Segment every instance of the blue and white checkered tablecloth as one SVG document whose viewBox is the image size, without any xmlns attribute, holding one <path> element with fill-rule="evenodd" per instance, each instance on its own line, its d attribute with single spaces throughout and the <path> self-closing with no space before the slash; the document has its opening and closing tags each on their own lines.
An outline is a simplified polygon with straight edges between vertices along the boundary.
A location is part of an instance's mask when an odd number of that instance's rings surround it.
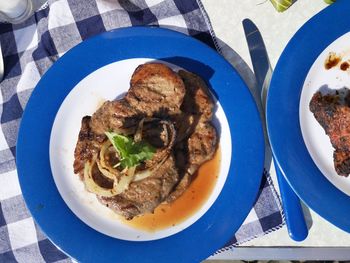
<svg viewBox="0 0 350 263">
<path fill-rule="evenodd" d="M 25 106 L 35 86 L 43 74 L 49 69 L 52 64 L 68 50 L 87 38 L 102 32 L 121 27 L 143 25 L 150 25 L 164 27 L 179 31 L 192 36 L 200 40 L 220 52 L 219 45 L 200 0 L 67 0 L 51 0 L 24 23 L 16 25 L 0 23 L 0 40 L 4 57 L 5 71 L 4 79 L 0 84 L 0 114 L 1 118 L 0 135 L 0 262 L 71 262 L 70 258 L 56 248 L 40 230 L 34 221 L 26 207 L 19 184 L 16 168 L 15 157 L 17 132 Z M 269 177 L 268 173 L 264 173 L 259 195 L 253 208 L 242 226 L 224 250 L 253 238 L 258 237 L 277 229 L 283 225 L 283 218 L 279 199 Z"/>
</svg>

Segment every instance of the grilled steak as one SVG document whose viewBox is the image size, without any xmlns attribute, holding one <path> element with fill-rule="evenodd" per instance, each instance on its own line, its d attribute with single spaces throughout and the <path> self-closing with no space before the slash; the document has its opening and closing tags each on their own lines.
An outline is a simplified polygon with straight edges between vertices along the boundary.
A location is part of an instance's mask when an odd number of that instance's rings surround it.
<svg viewBox="0 0 350 263">
<path fill-rule="evenodd" d="M 190 184 L 193 178 L 193 176 L 200 166 L 205 162 L 213 158 L 215 152 L 217 148 L 217 134 L 215 129 L 210 123 L 206 122 L 202 123 L 202 122 L 197 125 L 195 130 L 193 134 L 185 141 L 180 144 L 176 149 L 177 154 L 176 156 L 177 164 L 179 168 L 181 180 L 174 190 L 167 199 L 168 203 L 173 201 L 183 194 Z"/>
<path fill-rule="evenodd" d="M 176 131 L 172 122 L 156 119 L 152 119 L 144 121 L 143 127 L 142 138 L 153 146 L 157 149 L 152 159 L 145 161 L 146 168 L 155 166 L 161 162 L 167 156 L 172 152 L 175 141 L 176 135 Z"/>
<path fill-rule="evenodd" d="M 342 176 L 348 176 L 350 171 L 350 107 L 346 99 L 342 100 L 338 93 L 323 95 L 319 92 L 314 94 L 309 106 L 316 119 L 323 128 L 330 139 L 332 145 L 335 149 L 334 156 L 334 165 L 337 173 Z"/>
<path fill-rule="evenodd" d="M 91 128 L 91 117 L 85 116 L 82 120 L 80 132 L 79 131 L 78 139 L 74 154 L 75 159 L 73 165 L 74 173 L 79 174 L 80 178 L 83 179 L 83 174 L 84 166 L 86 162 L 91 160 L 94 154 L 97 154 L 100 148 L 101 143 L 105 136 L 99 136 L 94 133 Z"/>
<path fill-rule="evenodd" d="M 336 171 L 339 175 L 347 177 L 350 173 L 350 152 L 338 150 L 335 150 L 333 156 L 334 160 L 334 164 Z"/>
<path fill-rule="evenodd" d="M 131 219 L 136 216 L 148 212 L 153 212 L 156 207 L 166 199 L 173 188 L 178 181 L 178 173 L 173 156 L 170 156 L 155 172 L 152 176 L 140 181 L 132 182 L 127 190 L 120 194 L 112 197 L 98 197 L 99 201 L 104 204 L 117 213 L 122 215 L 127 219 Z"/>
<path fill-rule="evenodd" d="M 203 80 L 198 76 L 192 73 L 182 70 L 181 69 L 178 73 L 182 79 L 184 83 L 186 88 L 186 92 L 183 103 L 181 106 L 182 111 L 187 114 L 200 115 L 202 120 L 200 121 L 209 121 L 212 119 L 214 104 L 212 99 L 209 93 L 209 89 Z"/>
<path fill-rule="evenodd" d="M 185 93 L 185 87 L 183 82 L 178 75 L 165 65 L 158 63 L 152 63 L 148 64 L 145 64 L 138 67 L 132 76 L 131 81 L 131 87 L 124 99 L 134 108 L 139 112 L 148 116 L 159 117 L 167 116 L 179 112 Z"/>
<path fill-rule="evenodd" d="M 140 114 L 123 99 L 116 101 L 107 101 L 92 115 L 91 122 L 91 127 L 94 132 L 98 134 L 103 134 L 107 131 L 111 130 L 124 132 L 122 134 L 131 134 L 135 133 L 136 127 L 140 120 L 141 120 L 144 115 Z"/>
<path fill-rule="evenodd" d="M 136 142 L 139 136 L 156 149 L 152 159 L 145 161 L 136 168 L 135 178 L 124 191 L 113 196 L 96 195 L 99 201 L 117 213 L 129 219 L 141 214 L 153 211 L 161 203 L 165 201 L 171 202 L 176 199 L 187 189 L 200 165 L 213 157 L 218 143 L 216 131 L 210 122 L 213 114 L 214 105 L 207 87 L 203 80 L 191 73 L 182 70 L 177 74 L 165 65 L 158 63 L 150 63 L 139 66 L 132 76 L 129 90 L 123 99 L 105 102 L 91 117 L 87 116 L 83 118 L 78 140 L 75 151 L 74 172 L 79 174 L 81 179 L 84 180 L 84 164 L 95 159 L 103 144 L 108 140 L 105 134 L 106 131 L 113 131 L 120 134 L 134 137 Z M 102 187 L 113 188 L 113 181 L 103 179 L 103 174 L 96 171 L 94 180 Z M 145 171 L 151 171 L 150 176 L 137 178 L 139 174 L 145 173 Z"/>
<path fill-rule="evenodd" d="M 192 73 L 180 69 L 179 75 L 185 83 L 186 93 L 181 107 L 182 113 L 179 118 L 181 119 L 179 128 L 178 143 L 175 148 L 177 165 L 179 168 L 180 176 L 181 180 L 174 190 L 169 196 L 167 201 L 171 202 L 175 200 L 184 193 L 190 184 L 196 171 L 197 171 L 200 165 L 209 160 L 212 159 L 217 147 L 217 137 L 216 130 L 210 122 L 212 118 L 214 105 L 207 86 L 203 80 L 198 76 Z"/>
</svg>

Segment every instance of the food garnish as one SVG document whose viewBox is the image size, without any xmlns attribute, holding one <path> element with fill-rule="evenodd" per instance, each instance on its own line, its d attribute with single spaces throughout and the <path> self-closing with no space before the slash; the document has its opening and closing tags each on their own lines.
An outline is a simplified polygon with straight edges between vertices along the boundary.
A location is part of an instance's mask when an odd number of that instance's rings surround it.
<svg viewBox="0 0 350 263">
<path fill-rule="evenodd" d="M 123 169 L 126 168 L 130 168 L 138 165 L 143 161 L 152 159 L 153 155 L 156 149 L 149 144 L 143 141 L 135 142 L 132 138 L 113 132 L 107 132 L 105 133 L 109 140 L 117 151 L 120 158 L 120 163 L 116 164 L 115 168 L 120 165 Z"/>
</svg>

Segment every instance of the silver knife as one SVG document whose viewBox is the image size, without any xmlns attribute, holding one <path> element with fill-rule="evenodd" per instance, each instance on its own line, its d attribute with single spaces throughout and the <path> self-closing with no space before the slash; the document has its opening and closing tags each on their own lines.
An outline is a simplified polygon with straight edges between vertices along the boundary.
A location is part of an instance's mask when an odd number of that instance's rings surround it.
<svg viewBox="0 0 350 263">
<path fill-rule="evenodd" d="M 259 30 L 251 20 L 246 19 L 242 22 L 247 42 L 257 84 L 256 88 L 261 96 L 262 107 L 265 112 L 266 96 L 272 75 L 272 69 L 269 60 L 265 45 Z M 285 219 L 289 235 L 294 241 L 302 241 L 307 237 L 308 231 L 299 198 L 291 188 L 281 171 L 276 162 L 274 162 L 279 187 L 281 196 Z M 265 136 L 268 136 L 266 129 L 265 115 L 263 124 Z M 272 152 L 269 144 L 267 144 L 267 151 L 271 157 Z"/>
</svg>

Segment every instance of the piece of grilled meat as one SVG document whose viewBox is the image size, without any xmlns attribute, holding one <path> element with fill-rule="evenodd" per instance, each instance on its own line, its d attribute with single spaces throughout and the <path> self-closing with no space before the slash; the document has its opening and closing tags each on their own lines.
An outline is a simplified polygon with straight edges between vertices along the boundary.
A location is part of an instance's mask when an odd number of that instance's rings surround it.
<svg viewBox="0 0 350 263">
<path fill-rule="evenodd" d="M 180 125 L 179 129 L 178 142 L 175 147 L 176 159 L 179 170 L 181 180 L 174 190 L 167 199 L 168 203 L 175 200 L 184 193 L 192 181 L 194 173 L 197 171 L 201 164 L 211 159 L 212 159 L 217 147 L 217 134 L 215 129 L 211 122 L 213 114 L 214 104 L 206 84 L 200 77 L 192 73 L 182 70 L 181 69 L 178 73 L 185 84 L 186 89 L 186 93 L 181 107 L 182 113 L 179 118 L 183 121 L 179 121 Z"/>
<path fill-rule="evenodd" d="M 93 155 L 97 154 L 100 150 L 101 144 L 106 137 L 103 135 L 98 135 L 92 130 L 91 125 L 91 116 L 85 116 L 82 120 L 81 124 L 81 128 L 78 136 L 78 140 L 76 146 L 74 154 L 74 162 L 73 166 L 74 170 L 74 173 L 79 174 L 81 180 L 83 180 L 83 172 L 85 163 L 93 158 Z"/>
<path fill-rule="evenodd" d="M 350 172 L 350 106 L 347 98 L 343 99 L 340 97 L 339 93 L 322 95 L 321 91 L 314 94 L 309 106 L 310 110 L 314 115 L 316 119 L 323 128 L 330 139 L 332 145 L 335 149 L 334 156 L 334 164 L 336 172 L 340 175 L 347 177 Z"/>
<path fill-rule="evenodd" d="M 174 158 L 171 154 L 168 159 L 150 176 L 140 181 L 132 182 L 127 190 L 120 194 L 112 197 L 104 197 L 98 196 L 99 201 L 117 213 L 120 214 L 129 220 L 138 215 L 149 212 L 153 212 L 155 208 L 167 198 L 179 179 L 178 173 Z"/>
<path fill-rule="evenodd" d="M 333 156 L 334 160 L 334 164 L 336 171 L 339 175 L 347 177 L 350 173 L 350 152 L 338 150 L 335 150 Z"/>
<path fill-rule="evenodd" d="M 133 74 L 130 83 L 130 88 L 124 99 L 138 112 L 149 117 L 166 117 L 180 112 L 180 108 L 185 94 L 185 87 L 183 82 L 179 76 L 167 66 L 159 63 L 151 63 L 147 64 L 144 64 L 138 67 Z"/>
</svg>

